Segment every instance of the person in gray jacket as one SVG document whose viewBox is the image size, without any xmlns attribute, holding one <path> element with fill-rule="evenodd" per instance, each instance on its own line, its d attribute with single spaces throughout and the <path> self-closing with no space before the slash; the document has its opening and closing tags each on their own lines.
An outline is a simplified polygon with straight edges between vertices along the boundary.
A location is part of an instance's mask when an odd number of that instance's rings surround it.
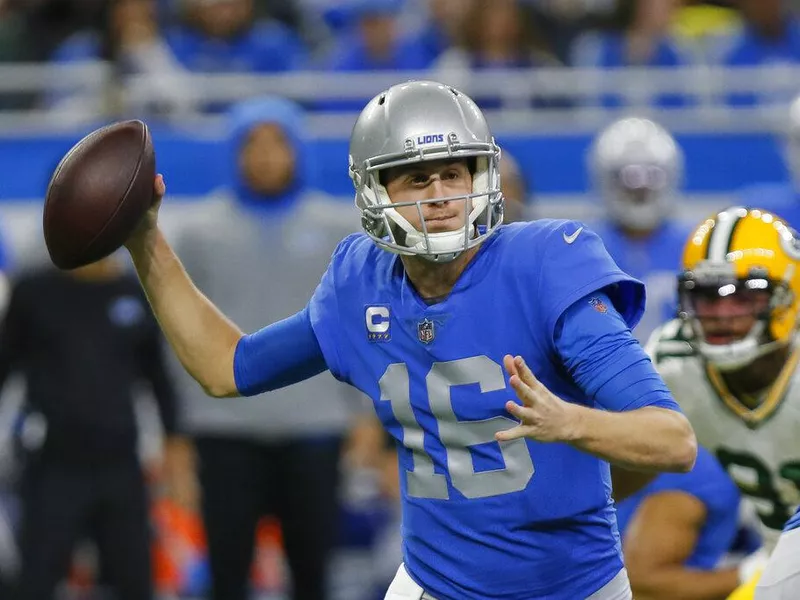
<svg viewBox="0 0 800 600">
<path fill-rule="evenodd" d="M 327 566 L 336 535 L 338 471 L 343 439 L 360 408 L 360 399 L 326 372 L 302 383 L 255 397 L 222 401 L 206 396 L 195 382 L 187 380 L 190 392 L 183 419 L 194 439 L 198 458 L 203 518 L 208 537 L 213 600 L 245 600 L 249 594 L 249 581 L 257 522 L 263 515 L 274 515 L 281 523 L 294 600 L 321 600 L 327 597 Z M 175 231 L 176 243 L 193 282 L 243 329 L 254 330 L 266 321 L 282 319 L 302 308 L 319 280 L 339 239 L 358 228 L 357 212 L 339 201 L 312 196 L 307 190 L 308 158 L 304 148 L 303 115 L 299 108 L 285 99 L 269 98 L 248 101 L 231 109 L 229 152 L 230 188 L 196 209 Z"/>
</svg>

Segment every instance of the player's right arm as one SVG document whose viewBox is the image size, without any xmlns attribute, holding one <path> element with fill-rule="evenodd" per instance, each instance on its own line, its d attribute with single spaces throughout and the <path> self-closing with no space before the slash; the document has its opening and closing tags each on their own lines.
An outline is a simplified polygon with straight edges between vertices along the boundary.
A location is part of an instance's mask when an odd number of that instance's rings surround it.
<svg viewBox="0 0 800 600">
<path fill-rule="evenodd" d="M 158 207 L 165 192 L 164 180 L 158 176 L 155 185 L 157 201 L 126 244 L 143 288 L 166 338 L 183 366 L 210 396 L 221 397 L 247 395 L 295 383 L 326 369 L 324 358 L 314 335 L 307 309 L 283 321 L 271 325 L 254 334 L 246 335 L 215 306 L 193 283 L 157 224 Z"/>
<path fill-rule="evenodd" d="M 740 584 L 739 571 L 735 568 L 703 571 L 684 565 L 693 552 L 698 538 L 705 523 L 707 510 L 703 502 L 696 497 L 680 490 L 664 490 L 650 495 L 643 500 L 628 526 L 623 542 L 625 561 L 634 595 L 639 600 L 671 600 L 678 597 L 684 600 L 723 600 Z"/>
</svg>

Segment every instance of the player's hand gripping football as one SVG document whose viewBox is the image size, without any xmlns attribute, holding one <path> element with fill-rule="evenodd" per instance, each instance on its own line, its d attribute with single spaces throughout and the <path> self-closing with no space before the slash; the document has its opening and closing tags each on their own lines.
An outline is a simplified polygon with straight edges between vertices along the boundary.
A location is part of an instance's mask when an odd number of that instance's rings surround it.
<svg viewBox="0 0 800 600">
<path fill-rule="evenodd" d="M 504 366 L 510 376 L 510 383 L 522 405 L 512 401 L 506 402 L 506 410 L 520 420 L 520 424 L 510 429 L 496 433 L 496 439 L 501 442 L 524 437 L 528 437 L 543 442 L 567 442 L 574 438 L 575 423 L 574 406 L 562 400 L 547 389 L 533 374 L 520 356 L 512 357 L 508 354 L 504 358 Z"/>
<path fill-rule="evenodd" d="M 131 235 L 125 243 L 125 245 L 129 250 L 145 247 L 149 239 L 153 237 L 158 228 L 158 212 L 160 208 L 161 202 L 166 191 L 166 186 L 162 175 L 155 176 L 154 184 L 152 205 Z"/>
</svg>

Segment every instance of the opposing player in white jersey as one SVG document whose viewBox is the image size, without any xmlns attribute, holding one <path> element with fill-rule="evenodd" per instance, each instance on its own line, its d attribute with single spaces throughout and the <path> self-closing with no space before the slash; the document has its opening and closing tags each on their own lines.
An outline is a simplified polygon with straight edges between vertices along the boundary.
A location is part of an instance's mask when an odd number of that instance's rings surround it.
<svg viewBox="0 0 800 600">
<path fill-rule="evenodd" d="M 668 323 L 654 333 L 647 348 L 657 368 L 697 432 L 698 442 L 716 455 L 744 494 L 756 507 L 767 553 L 775 547 L 779 534 L 800 501 L 800 374 L 797 368 L 800 352 L 796 340 L 800 302 L 800 243 L 793 230 L 772 213 L 734 206 L 702 222 L 690 237 L 684 249 L 682 270 L 678 278 L 680 318 Z M 749 581 L 747 596 L 744 591 L 736 597 L 750 598 L 756 581 Z"/>
</svg>

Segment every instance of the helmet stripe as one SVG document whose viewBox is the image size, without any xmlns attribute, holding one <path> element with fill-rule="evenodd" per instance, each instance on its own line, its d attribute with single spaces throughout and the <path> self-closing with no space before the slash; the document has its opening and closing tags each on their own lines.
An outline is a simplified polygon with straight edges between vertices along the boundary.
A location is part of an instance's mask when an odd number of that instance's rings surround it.
<svg viewBox="0 0 800 600">
<path fill-rule="evenodd" d="M 742 207 L 736 207 L 727 210 L 719 214 L 715 220 L 715 225 L 711 233 L 710 239 L 708 244 L 706 258 L 713 262 L 724 262 L 731 247 L 736 227 L 741 221 L 743 217 L 743 211 Z"/>
</svg>

